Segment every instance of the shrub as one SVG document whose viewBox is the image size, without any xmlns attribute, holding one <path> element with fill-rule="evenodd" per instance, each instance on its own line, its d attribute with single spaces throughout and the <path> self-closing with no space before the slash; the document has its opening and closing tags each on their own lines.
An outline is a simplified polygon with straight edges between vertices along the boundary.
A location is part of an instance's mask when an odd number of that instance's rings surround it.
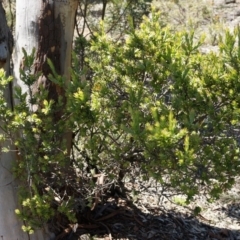
<svg viewBox="0 0 240 240">
<path fill-rule="evenodd" d="M 238 27 L 232 35 L 227 31 L 225 36 L 219 39 L 219 53 L 202 54 L 199 50 L 205 39 L 196 40 L 192 32 L 173 32 L 170 28 L 160 26 L 159 15 L 153 11 L 150 18 L 145 18 L 138 29 L 131 29 L 126 37 L 126 41 L 117 42 L 112 40 L 102 31 L 95 35 L 88 47 L 88 61 L 89 69 L 79 71 L 77 58 L 73 56 L 72 80 L 66 88 L 66 103 L 61 97 L 55 102 L 47 98 L 48 92 L 43 89 L 35 95 L 31 94 L 31 86 L 38 76 L 30 73 L 34 57 L 34 51 L 30 57 L 25 55 L 27 70 L 21 72 L 22 79 L 29 88 L 29 97 L 19 89 L 15 89 L 15 97 L 19 103 L 12 112 L 5 103 L 4 94 L 0 94 L 0 116 L 3 123 L 2 128 L 5 132 L 1 139 L 11 138 L 16 147 L 17 153 L 21 160 L 16 163 L 15 172 L 22 182 L 21 201 L 23 210 L 16 213 L 28 223 L 24 230 L 31 232 L 34 227 L 38 227 L 53 216 L 65 215 L 70 222 L 77 222 L 76 213 L 88 205 L 92 208 L 112 186 L 121 185 L 122 180 L 127 173 L 130 177 L 136 165 L 141 169 L 141 177 L 145 180 L 153 178 L 160 182 L 163 189 L 172 190 L 185 194 L 188 202 L 202 190 L 206 190 L 211 198 L 217 198 L 222 191 L 230 188 L 239 172 L 239 147 L 238 138 L 240 99 L 238 93 L 240 88 L 239 73 L 240 46 L 239 41 L 240 31 Z M 65 149 L 64 134 L 67 128 L 74 133 L 72 155 L 68 155 Z M 63 78 L 55 73 L 53 65 L 49 62 L 53 73 L 50 79 L 56 84 L 63 86 Z M 0 78 L 2 91 L 11 80 L 6 78 L 1 71 Z M 53 122 L 54 117 L 59 111 L 63 112 L 61 119 Z"/>
<path fill-rule="evenodd" d="M 232 34 L 227 31 L 225 37 L 220 38 L 219 53 L 202 54 L 200 49 L 205 39 L 195 40 L 193 32 L 180 32 L 174 33 L 167 27 L 161 27 L 159 20 L 159 15 L 153 12 L 151 18 L 145 18 L 139 29 L 130 31 L 124 44 L 111 41 L 103 32 L 98 35 L 92 45 L 92 50 L 98 57 L 89 59 L 89 63 L 94 72 L 91 99 L 92 108 L 95 112 L 98 120 L 97 127 L 104 136 L 101 140 L 103 147 L 101 153 L 103 157 L 99 162 L 101 168 L 111 172 L 112 166 L 118 162 L 120 168 L 128 169 L 133 162 L 137 162 L 145 174 L 145 179 L 152 177 L 159 181 L 163 185 L 186 194 L 189 201 L 204 187 L 213 198 L 218 197 L 221 192 L 231 187 L 239 170 L 239 147 L 238 143 L 239 111 L 239 100 L 238 93 L 239 85 L 239 28 Z"/>
</svg>

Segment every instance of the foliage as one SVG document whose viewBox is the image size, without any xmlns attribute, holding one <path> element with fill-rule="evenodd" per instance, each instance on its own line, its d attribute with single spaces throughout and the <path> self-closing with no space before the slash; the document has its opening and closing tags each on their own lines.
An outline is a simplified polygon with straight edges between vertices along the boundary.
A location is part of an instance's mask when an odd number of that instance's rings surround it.
<svg viewBox="0 0 240 240">
<path fill-rule="evenodd" d="M 104 29 L 107 34 L 116 40 L 124 39 L 126 33 L 129 29 L 138 27 L 142 20 L 142 17 L 149 14 L 152 0 L 128 0 L 124 1 L 118 0 L 106 0 L 98 1 L 86 0 L 84 1 L 80 1 L 79 4 L 78 13 L 76 19 L 76 31 L 78 35 L 75 41 L 75 47 L 74 45 L 75 52 L 79 61 L 79 66 L 82 71 L 84 68 L 89 67 L 85 60 L 86 57 L 89 53 L 89 40 L 94 37 L 94 32 L 98 32 L 102 26 L 98 23 L 104 20 Z"/>
<path fill-rule="evenodd" d="M 123 34 L 131 27 L 138 27 L 141 22 L 143 15 L 148 15 L 150 11 L 150 8 L 152 0 L 128 0 L 124 1 L 116 0 L 108 0 L 96 1 L 87 0 L 79 2 L 79 6 L 78 17 L 77 19 L 80 28 L 83 35 L 86 27 L 91 34 L 95 31 L 99 29 L 99 21 L 104 20 L 105 22 L 106 32 L 110 34 L 114 37 L 118 36 L 118 39 Z"/>
<path fill-rule="evenodd" d="M 100 131 L 106 136 L 111 132 L 119 134 L 106 137 L 101 145 L 109 146 L 104 155 L 104 159 L 100 159 L 101 164 L 106 162 L 106 166 L 112 166 L 117 159 L 121 168 L 129 168 L 133 162 L 139 162 L 146 178 L 150 176 L 158 180 L 162 184 L 186 194 L 190 201 L 199 191 L 201 186 L 208 190 L 212 197 L 218 197 L 221 192 L 231 187 L 238 172 L 239 166 L 239 148 L 235 132 L 238 128 L 239 116 L 239 99 L 237 95 L 239 86 L 238 74 L 239 70 L 238 59 L 239 51 L 236 40 L 240 29 L 236 29 L 234 35 L 227 32 L 224 40 L 220 39 L 220 52 L 206 55 L 200 52 L 199 48 L 204 40 L 195 41 L 193 32 L 180 32 L 174 33 L 167 27 L 161 27 L 159 20 L 159 15 L 153 12 L 150 19 L 145 18 L 139 29 L 133 31 L 129 34 L 125 43 L 115 43 L 102 32 L 96 38 L 92 45 L 92 50 L 99 56 L 95 59 L 89 59 L 89 63 L 95 73 L 92 95 L 92 107 L 97 114 L 99 121 L 98 126 L 104 125 Z M 111 152 L 108 158 L 105 157 Z"/>
<path fill-rule="evenodd" d="M 173 202 L 178 205 L 183 206 L 187 205 L 186 204 L 186 198 L 180 196 L 176 196 L 174 197 L 173 198 Z"/>
<path fill-rule="evenodd" d="M 15 168 L 15 174 L 21 180 L 22 188 L 20 194 L 22 209 L 15 212 L 28 224 L 23 229 L 30 232 L 53 217 L 64 216 L 72 223 L 77 222 L 77 213 L 82 211 L 87 205 L 92 208 L 95 203 L 105 198 L 112 186 L 119 186 L 126 175 L 131 176 L 137 166 L 141 169 L 140 177 L 146 180 L 153 178 L 161 183 L 163 189 L 172 190 L 184 194 L 189 201 L 203 190 L 209 193 L 209 197 L 217 198 L 221 192 L 231 187 L 234 182 L 234 178 L 239 172 L 239 130 L 240 99 L 238 94 L 240 87 L 239 75 L 240 67 L 240 28 L 235 29 L 234 33 L 226 32 L 225 36 L 219 39 L 220 53 L 202 54 L 199 50 L 205 39 L 195 40 L 193 32 L 174 32 L 170 27 L 163 27 L 159 21 L 160 15 L 153 11 L 150 18 L 145 17 L 139 28 L 129 28 L 125 40 L 117 41 L 105 33 L 105 24 L 101 24 L 100 29 L 89 42 L 81 38 L 88 53 L 84 58 L 85 65 L 79 70 L 78 54 L 73 54 L 72 81 L 65 87 L 63 77 L 57 75 L 51 62 L 49 62 L 53 74 L 49 77 L 53 83 L 65 88 L 66 103 L 60 95 L 57 103 L 48 98 L 48 91 L 42 88 L 38 93 L 32 94 L 31 86 L 40 75 L 32 73 L 35 52 L 30 56 L 25 55 L 25 70 L 21 70 L 21 79 L 28 87 L 27 93 L 15 88 L 15 97 L 18 103 L 12 111 L 5 102 L 3 91 L 12 78 L 7 78 L 0 71 L 0 118 L 5 135 L 0 136 L 2 140 L 10 139 L 14 144 L 18 159 Z M 64 137 L 70 129 L 74 133 L 72 155 L 67 154 Z M 56 117 L 61 111 L 61 118 L 56 121 Z"/>
<path fill-rule="evenodd" d="M 6 104 L 1 104 L 1 119 L 3 122 L 2 127 L 5 133 L 4 139 L 10 139 L 13 143 L 15 148 L 11 150 L 16 152 L 17 158 L 16 166 L 14 168 L 14 174 L 18 177 L 21 182 L 21 187 L 19 191 L 21 206 L 22 204 L 22 211 L 16 209 L 16 213 L 28 224 L 22 228 L 32 233 L 32 227 L 39 227 L 49 219 L 55 213 L 54 198 L 55 197 L 53 189 L 57 189 L 65 185 L 63 181 L 68 173 L 62 171 L 69 159 L 65 150 L 63 137 L 65 124 L 63 120 L 55 122 L 53 120 L 63 106 L 60 97 L 58 103 L 55 103 L 51 100 L 47 100 L 48 91 L 43 89 L 39 93 L 33 94 L 31 87 L 40 74 L 33 74 L 32 68 L 35 57 L 35 50 L 29 57 L 23 49 L 25 60 L 25 69 L 20 71 L 21 80 L 25 83 L 28 88 L 28 92 L 24 92 L 18 87 L 15 88 L 15 101 L 19 104 L 15 104 L 13 112 Z M 1 83 L 5 88 L 10 80 L 1 75 Z M 3 95 L 0 101 L 4 101 Z M 59 208 L 62 206 L 59 203 Z"/>
</svg>

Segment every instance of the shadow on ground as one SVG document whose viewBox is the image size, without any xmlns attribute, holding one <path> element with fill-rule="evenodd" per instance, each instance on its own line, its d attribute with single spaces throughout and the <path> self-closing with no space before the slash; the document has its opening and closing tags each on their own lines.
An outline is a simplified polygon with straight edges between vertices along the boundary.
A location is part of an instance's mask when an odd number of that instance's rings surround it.
<svg viewBox="0 0 240 240">
<path fill-rule="evenodd" d="M 238 222 L 240 226 L 240 202 L 236 202 L 238 203 L 234 203 L 228 204 L 226 210 L 225 208 L 222 210 L 225 210 L 227 215 L 231 217 L 231 218 L 235 218 Z"/>
<path fill-rule="evenodd" d="M 99 205 L 95 210 L 86 209 L 84 212 L 78 213 L 78 224 L 70 226 L 64 228 L 62 224 L 58 226 L 58 233 L 56 239 L 73 240 L 87 240 L 94 239 L 98 240 L 103 239 L 108 240 L 112 239 L 131 240 L 143 240 L 147 239 L 152 240 L 201 240 L 240 240 L 240 232 L 236 230 L 219 228 L 210 225 L 212 224 L 199 216 L 192 216 L 173 211 L 166 212 L 162 209 L 158 208 L 145 209 L 140 209 L 133 205 L 122 200 L 117 202 L 114 200 L 103 205 Z"/>
</svg>

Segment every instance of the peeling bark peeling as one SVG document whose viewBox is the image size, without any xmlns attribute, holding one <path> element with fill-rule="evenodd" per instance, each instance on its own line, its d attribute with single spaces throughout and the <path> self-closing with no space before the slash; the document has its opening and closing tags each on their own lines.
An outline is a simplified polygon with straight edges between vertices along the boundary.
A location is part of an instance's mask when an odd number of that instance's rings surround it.
<svg viewBox="0 0 240 240">
<path fill-rule="evenodd" d="M 58 96 L 64 96 L 64 89 L 61 88 L 52 83 L 49 79 L 48 76 L 51 72 L 50 68 L 47 63 L 47 59 L 51 60 L 54 66 L 57 73 L 62 75 L 66 77 L 67 81 L 70 81 L 70 72 L 71 54 L 73 34 L 75 17 L 75 13 L 77 8 L 77 1 L 75 0 L 72 1 L 68 0 L 57 0 L 53 1 L 43 0 L 42 4 L 41 15 L 38 22 L 38 47 L 36 57 L 35 68 L 35 72 L 41 72 L 42 74 L 34 85 L 33 88 L 33 92 L 39 91 L 40 85 L 49 90 L 49 99 L 54 99 L 52 100 L 57 101 Z"/>
<path fill-rule="evenodd" d="M 60 45 L 61 31 L 60 26 L 61 28 L 61 22 L 59 17 L 55 19 L 54 12 L 54 7 L 47 3 L 43 3 L 42 14 L 39 19 L 39 38 L 38 47 L 36 55 L 35 68 L 35 73 L 40 72 L 42 73 L 38 80 L 33 87 L 33 93 L 40 91 L 40 86 L 42 86 L 49 91 L 49 99 L 53 99 L 56 103 L 59 95 L 64 96 L 64 90 L 49 80 L 48 75 L 52 72 L 47 62 L 47 58 L 51 60 L 54 66 L 57 73 L 59 74 L 61 73 L 60 64 L 60 50 L 61 46 Z"/>
<path fill-rule="evenodd" d="M 61 96 L 61 101 L 65 104 L 65 89 L 49 80 L 48 76 L 52 73 L 46 59 L 50 59 L 54 66 L 56 72 L 65 77 L 67 85 L 70 80 L 70 76 L 71 58 L 73 35 L 75 18 L 75 14 L 77 9 L 77 0 L 60 2 L 59 0 L 51 1 L 46 0 L 42 2 L 41 9 L 37 27 L 38 27 L 38 45 L 36 54 L 35 69 L 34 68 L 35 73 L 41 72 L 41 75 L 32 87 L 33 94 L 40 91 L 43 88 L 48 90 L 48 100 L 54 100 L 54 104 L 58 102 L 59 96 Z M 62 137 L 67 144 L 67 151 L 70 155 L 72 140 L 72 133 L 66 130 L 66 134 Z M 56 122 L 60 120 L 63 114 L 64 109 L 55 112 L 53 121 Z"/>
</svg>

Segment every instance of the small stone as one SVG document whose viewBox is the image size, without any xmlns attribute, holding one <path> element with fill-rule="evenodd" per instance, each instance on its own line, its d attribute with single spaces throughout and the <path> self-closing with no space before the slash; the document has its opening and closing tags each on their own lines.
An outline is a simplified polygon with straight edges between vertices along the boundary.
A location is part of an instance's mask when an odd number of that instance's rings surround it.
<svg viewBox="0 0 240 240">
<path fill-rule="evenodd" d="M 225 3 L 228 4 L 232 3 L 236 3 L 236 0 L 225 0 Z"/>
<path fill-rule="evenodd" d="M 90 240 L 91 238 L 92 237 L 88 234 L 84 234 L 82 235 L 77 239 L 80 240 Z"/>
<path fill-rule="evenodd" d="M 229 230 L 227 229 L 222 229 L 220 233 L 221 233 L 221 235 L 225 236 L 223 237 L 228 237 L 229 235 Z"/>
<path fill-rule="evenodd" d="M 240 16 L 240 9 L 239 9 L 235 12 L 235 16 Z"/>
</svg>

